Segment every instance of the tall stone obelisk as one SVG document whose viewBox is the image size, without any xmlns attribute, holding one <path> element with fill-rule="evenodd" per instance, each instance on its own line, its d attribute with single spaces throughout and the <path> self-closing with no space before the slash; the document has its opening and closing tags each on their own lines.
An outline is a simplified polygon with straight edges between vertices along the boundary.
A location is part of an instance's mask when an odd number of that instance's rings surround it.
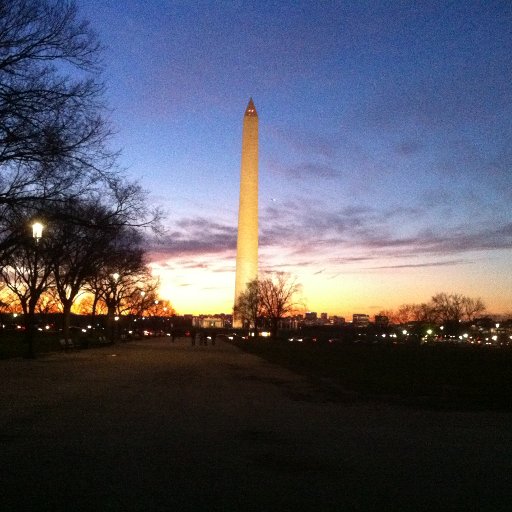
<svg viewBox="0 0 512 512">
<path fill-rule="evenodd" d="M 250 98 L 244 117 L 243 125 L 239 208 L 236 268 L 235 295 L 235 305 L 239 294 L 245 291 L 247 283 L 257 278 L 258 274 L 258 116 L 252 98 Z M 242 326 L 240 319 L 233 317 L 233 327 L 238 328 Z"/>
</svg>

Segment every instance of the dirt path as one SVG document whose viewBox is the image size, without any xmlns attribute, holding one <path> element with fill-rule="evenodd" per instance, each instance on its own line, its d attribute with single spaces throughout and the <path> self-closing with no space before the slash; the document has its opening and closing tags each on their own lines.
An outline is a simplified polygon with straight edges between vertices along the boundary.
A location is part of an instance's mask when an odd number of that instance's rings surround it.
<svg viewBox="0 0 512 512">
<path fill-rule="evenodd" d="M 193 348 L 184 339 L 172 344 L 166 339 L 154 339 L 74 353 L 53 354 L 33 361 L 20 360 L 0 361 L 0 510 L 104 511 L 237 510 L 337 510 L 436 510 L 512 510 L 512 414 L 491 412 L 465 413 L 418 410 L 350 401 L 332 402 L 327 392 L 313 387 L 300 377 L 226 344 Z"/>
</svg>

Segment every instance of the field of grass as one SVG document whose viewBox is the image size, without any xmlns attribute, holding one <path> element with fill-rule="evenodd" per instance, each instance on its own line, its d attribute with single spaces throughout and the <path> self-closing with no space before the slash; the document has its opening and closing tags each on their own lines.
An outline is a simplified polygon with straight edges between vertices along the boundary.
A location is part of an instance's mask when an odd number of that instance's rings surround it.
<svg viewBox="0 0 512 512">
<path fill-rule="evenodd" d="M 24 339 L 24 334 L 22 331 L 18 332 L 14 331 L 0 331 L 0 359 L 7 359 L 17 357 L 24 357 L 27 353 L 27 345 Z M 36 355 L 51 352 L 64 350 L 59 341 L 62 337 L 62 333 L 55 333 L 37 332 L 34 341 L 33 349 Z M 105 343 L 100 343 L 97 332 L 89 335 L 73 335 L 72 337 L 75 347 L 82 348 L 96 346 Z"/>
<path fill-rule="evenodd" d="M 14 357 L 21 357 L 27 354 L 27 346 L 24 340 L 24 332 L 2 331 L 0 334 L 0 359 L 6 359 Z M 55 351 L 60 349 L 60 345 L 58 339 L 55 335 L 49 335 L 45 333 L 37 333 L 34 342 L 34 348 L 37 353 L 41 353 Z"/>
<path fill-rule="evenodd" d="M 464 409 L 491 409 L 512 410 L 512 350 L 466 346 L 437 345 L 433 346 L 377 345 L 354 344 L 348 345 L 325 345 L 294 343 L 284 341 L 256 342 L 237 342 L 240 348 L 306 376 L 317 382 L 339 389 L 352 392 L 361 399 L 383 400 L 409 405 L 418 405 L 437 408 Z"/>
</svg>

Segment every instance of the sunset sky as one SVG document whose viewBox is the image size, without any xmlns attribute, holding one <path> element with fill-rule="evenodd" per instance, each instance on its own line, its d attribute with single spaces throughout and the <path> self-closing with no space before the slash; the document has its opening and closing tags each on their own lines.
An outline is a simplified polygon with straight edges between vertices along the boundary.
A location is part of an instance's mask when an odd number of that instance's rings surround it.
<svg viewBox="0 0 512 512">
<path fill-rule="evenodd" d="M 354 313 L 374 314 L 409 302 L 426 302 L 437 292 L 454 292 L 483 299 L 491 313 L 512 312 L 512 7 L 510 0 L 481 2 L 461 1 L 268 1 L 78 0 L 79 12 L 92 23 L 104 45 L 105 81 L 115 135 L 114 146 L 122 150 L 121 165 L 148 190 L 152 201 L 166 209 L 166 236 L 151 247 L 151 262 L 162 281 L 162 295 L 172 301 L 179 314 L 231 312 L 233 298 L 242 120 L 250 96 L 259 113 L 260 155 L 260 269 L 291 272 L 302 285 L 307 309 L 350 317 Z"/>
</svg>

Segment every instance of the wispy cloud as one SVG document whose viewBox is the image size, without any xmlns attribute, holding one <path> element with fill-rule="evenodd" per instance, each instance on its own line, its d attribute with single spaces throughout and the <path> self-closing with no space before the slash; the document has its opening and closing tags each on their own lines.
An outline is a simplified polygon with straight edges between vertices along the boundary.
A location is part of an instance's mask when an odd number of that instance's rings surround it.
<svg viewBox="0 0 512 512">
<path fill-rule="evenodd" d="M 308 204 L 291 201 L 279 208 L 269 207 L 261 214 L 260 253 L 262 258 L 271 257 L 266 266 L 278 265 L 273 260 L 279 261 L 279 267 L 295 266 L 317 268 L 316 274 L 322 273 L 325 265 L 343 265 L 370 262 L 382 257 L 399 259 L 415 257 L 441 256 L 470 253 L 474 251 L 512 249 L 512 223 L 497 225 L 465 223 L 453 226 L 424 227 L 421 222 L 424 211 L 420 208 L 394 207 L 380 211 L 370 206 L 346 207 L 334 212 L 325 212 Z M 202 217 L 179 219 L 172 236 L 152 245 L 152 252 L 158 255 L 162 265 L 170 265 L 165 258 L 189 257 L 178 265 L 186 269 L 207 269 L 217 272 L 232 271 L 234 265 L 223 262 L 227 258 L 232 261 L 235 253 L 237 232 L 236 227 L 213 222 Z M 370 266 L 371 269 L 407 268 L 467 264 L 466 260 L 453 258 L 449 260 L 420 263 L 402 263 Z M 214 255 L 217 264 L 212 266 L 208 260 Z M 407 219 L 407 231 L 402 232 L 402 226 Z"/>
<path fill-rule="evenodd" d="M 470 264 L 474 262 L 472 262 L 460 259 L 455 260 L 444 261 L 432 262 L 428 262 L 413 264 L 407 264 L 387 265 L 371 267 L 367 267 L 367 270 L 395 269 L 417 268 L 428 267 L 450 266 L 464 264 Z"/>
<path fill-rule="evenodd" d="M 171 235 L 167 235 L 157 241 L 153 242 L 150 249 L 152 253 L 164 254 L 169 257 L 186 255 L 209 254 L 235 250 L 236 246 L 237 232 L 236 227 L 224 225 L 217 222 L 210 221 L 201 216 L 195 218 L 188 218 L 177 220 L 176 225 L 179 229 L 174 231 Z"/>
<path fill-rule="evenodd" d="M 333 167 L 327 164 L 311 162 L 305 162 L 290 167 L 284 168 L 282 171 L 288 176 L 295 179 L 299 179 L 303 180 L 321 178 L 327 179 L 332 178 L 340 178 L 340 172 Z"/>
</svg>

